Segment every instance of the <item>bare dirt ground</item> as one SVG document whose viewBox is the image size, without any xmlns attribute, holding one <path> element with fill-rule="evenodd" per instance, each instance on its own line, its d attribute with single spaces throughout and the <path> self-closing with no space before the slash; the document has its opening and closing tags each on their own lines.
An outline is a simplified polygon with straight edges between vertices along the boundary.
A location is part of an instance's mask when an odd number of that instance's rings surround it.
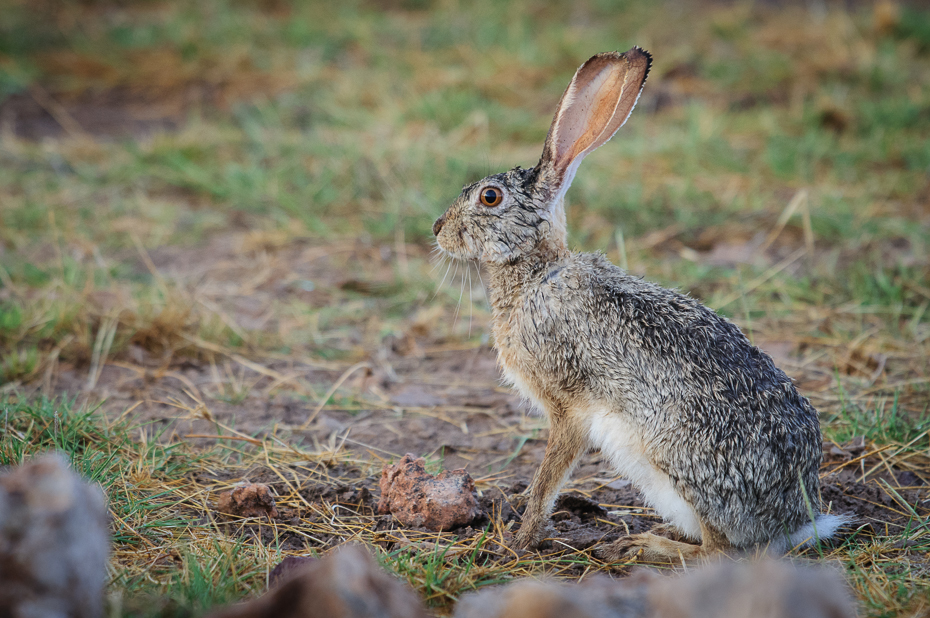
<svg viewBox="0 0 930 618">
<path fill-rule="evenodd" d="M 508 498 L 526 487 L 543 455 L 547 437 L 544 419 L 531 415 L 527 405 L 500 383 L 494 351 L 487 346 L 449 342 L 413 326 L 405 333 L 383 337 L 348 334 L 358 363 L 270 355 L 253 361 L 233 352 L 210 354 L 218 346 L 194 341 L 210 359 L 175 357 L 167 363 L 140 347 L 130 349 L 127 359 L 105 363 L 90 389 L 88 369 L 63 366 L 48 386 L 55 392 L 101 403 L 101 413 L 110 418 L 126 413 L 149 423 L 149 435 L 165 441 L 255 443 L 272 435 L 276 443 L 305 451 L 342 453 L 328 465 L 317 462 L 292 466 L 292 478 L 283 478 L 279 470 L 258 466 L 248 470 L 203 472 L 194 482 L 207 486 L 244 480 L 267 483 L 281 496 L 295 489 L 301 498 L 282 506 L 280 519 L 297 527 L 335 512 L 366 519 L 378 531 L 390 532 L 398 526 L 389 516 L 376 516 L 380 468 L 408 453 L 426 457 L 438 469 L 466 468 L 476 480 L 487 519 L 452 533 L 462 539 L 478 535 L 492 518 L 515 530 L 520 517 Z M 295 245 L 253 253 L 245 251 L 243 237 L 222 236 L 200 249 L 169 249 L 151 254 L 151 264 L 161 276 L 188 288 L 200 301 L 218 309 L 238 330 L 282 329 L 280 303 L 287 297 L 313 306 L 339 302 L 330 290 L 367 287 L 358 273 L 370 273 L 377 281 L 379 264 L 390 262 L 380 249 L 350 245 L 316 246 Z M 930 488 L 914 473 L 887 463 L 881 453 L 855 440 L 848 444 L 824 443 L 822 496 L 829 509 L 855 518 L 847 533 L 866 539 L 872 534 L 892 534 L 911 523 L 910 504 L 921 517 L 930 512 Z M 577 468 L 556 507 L 552 540 L 543 546 L 543 553 L 585 548 L 652 527 L 657 521 L 627 480 L 613 476 L 598 452 L 590 452 Z M 266 527 L 257 532 L 287 550 L 320 549 L 346 542 L 344 535 L 286 533 L 275 538 Z M 770 351 L 791 370 L 792 352 L 774 341 Z M 813 369 L 797 375 L 802 385 L 819 379 Z M 293 286 L 293 281 L 314 281 L 313 291 Z M 383 542 L 388 549 L 397 545 L 397 537 L 389 534 Z"/>
</svg>

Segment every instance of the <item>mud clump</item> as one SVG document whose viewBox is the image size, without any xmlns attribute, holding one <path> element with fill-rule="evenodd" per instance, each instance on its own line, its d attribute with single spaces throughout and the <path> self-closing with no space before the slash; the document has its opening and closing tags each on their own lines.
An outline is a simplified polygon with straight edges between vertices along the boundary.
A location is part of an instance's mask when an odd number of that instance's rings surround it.
<svg viewBox="0 0 930 618">
<path fill-rule="evenodd" d="M 229 515 L 239 517 L 260 517 L 277 518 L 279 515 L 274 498 L 269 487 L 263 484 L 240 483 L 232 490 L 219 495 L 216 502 L 216 511 L 224 515 Z"/>
<path fill-rule="evenodd" d="M 854 618 L 856 614 L 851 595 L 840 575 L 827 569 L 799 568 L 784 562 L 768 561 L 755 564 L 721 563 L 693 571 L 680 577 L 667 577 L 641 571 L 621 581 L 604 576 L 596 576 L 580 584 L 564 584 L 528 580 L 462 597 L 453 618 L 561 618 L 568 615 L 577 618 L 743 618 L 749 616 L 764 618 Z"/>
<path fill-rule="evenodd" d="M 396 465 L 384 466 L 380 482 L 381 498 L 377 509 L 380 514 L 391 514 L 404 526 L 426 528 L 433 531 L 445 531 L 469 524 L 482 514 L 478 501 L 474 483 L 469 474 L 463 469 L 442 472 L 435 477 L 425 470 L 425 460 L 407 453 Z"/>
<path fill-rule="evenodd" d="M 411 588 L 383 571 L 367 551 L 357 546 L 350 546 L 334 551 L 321 559 L 308 562 L 295 568 L 288 577 L 286 573 L 280 583 L 265 595 L 253 601 L 214 612 L 208 618 L 376 618 L 428 618 L 423 604 Z"/>
<path fill-rule="evenodd" d="M 47 618 L 65 616 L 76 618 L 96 618 L 102 615 L 109 545 L 109 535 L 105 497 L 98 487 L 85 483 L 82 478 L 71 470 L 63 456 L 52 454 L 39 457 L 24 465 L 0 476 L 0 616 Z"/>
</svg>

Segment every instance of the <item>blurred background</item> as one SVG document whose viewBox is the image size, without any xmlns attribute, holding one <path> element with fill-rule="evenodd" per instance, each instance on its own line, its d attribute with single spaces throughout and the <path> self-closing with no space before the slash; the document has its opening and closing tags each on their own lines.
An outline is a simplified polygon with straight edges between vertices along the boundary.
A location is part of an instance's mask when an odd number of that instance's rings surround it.
<svg viewBox="0 0 930 618">
<path fill-rule="evenodd" d="M 570 240 L 579 249 L 599 250 L 630 270 L 687 290 L 749 326 L 755 317 L 790 337 L 866 339 L 831 363 L 843 373 L 869 377 L 891 368 L 888 350 L 870 349 L 876 337 L 922 346 L 930 336 L 928 249 L 930 226 L 930 12 L 908 2 L 572 2 L 411 0 L 320 2 L 270 0 L 26 2 L 3 0 L 0 15 L 0 343 L 2 380 L 28 384 L 60 362 L 82 367 L 101 354 L 191 353 L 190 337 L 241 347 L 350 357 L 404 327 L 403 319 L 420 311 L 419 332 L 445 340 L 480 338 L 487 313 L 477 276 L 445 282 L 434 305 L 428 302 L 442 277 L 429 273 L 430 226 L 464 185 L 494 171 L 535 164 L 557 100 L 576 67 L 594 52 L 641 46 L 653 52 L 655 65 L 635 114 L 614 140 L 586 162 L 568 197 Z M 242 294 L 247 272 L 227 276 L 226 288 L 177 269 L 309 245 L 349 256 L 315 279 L 287 269 L 262 275 Z"/>
<path fill-rule="evenodd" d="M 567 198 L 572 245 L 602 252 L 632 271 L 691 292 L 754 333 L 765 332 L 775 358 L 813 354 L 800 378 L 830 389 L 841 374 L 872 388 L 886 380 L 896 384 L 901 403 L 917 413 L 926 408 L 930 288 L 930 13 L 915 2 L 549 2 L 421 0 L 314 2 L 271 0 L 25 2 L 2 0 L 0 29 L 0 378 L 11 388 L 41 382 L 52 393 L 61 367 L 90 373 L 84 386 L 93 387 L 108 358 L 163 365 L 214 355 L 209 346 L 230 346 L 244 352 L 360 359 L 389 340 L 404 350 L 422 336 L 434 342 L 486 342 L 487 305 L 474 269 L 447 267 L 430 260 L 431 224 L 465 184 L 494 171 L 535 164 L 556 102 L 576 67 L 594 52 L 640 46 L 652 51 L 656 62 L 639 105 L 624 130 L 586 163 Z"/>
</svg>

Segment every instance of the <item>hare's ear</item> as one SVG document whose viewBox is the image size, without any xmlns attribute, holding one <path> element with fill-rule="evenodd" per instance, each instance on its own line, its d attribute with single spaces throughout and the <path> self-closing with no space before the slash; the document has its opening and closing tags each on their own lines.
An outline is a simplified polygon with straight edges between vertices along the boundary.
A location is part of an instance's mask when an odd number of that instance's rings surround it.
<svg viewBox="0 0 930 618">
<path fill-rule="evenodd" d="M 585 156 L 608 141 L 625 122 L 636 104 L 651 66 L 651 56 L 637 46 L 624 53 L 612 52 L 596 54 L 579 68 L 562 97 L 548 134 L 538 168 L 555 188 L 554 201 L 560 200 L 571 183 L 579 164 Z"/>
</svg>

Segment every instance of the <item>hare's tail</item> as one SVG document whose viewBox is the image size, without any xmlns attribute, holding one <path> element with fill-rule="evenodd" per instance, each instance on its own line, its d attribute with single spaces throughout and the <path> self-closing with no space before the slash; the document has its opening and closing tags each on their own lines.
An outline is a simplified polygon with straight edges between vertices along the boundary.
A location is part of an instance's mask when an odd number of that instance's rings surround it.
<svg viewBox="0 0 930 618">
<path fill-rule="evenodd" d="M 835 536 L 840 528 L 852 522 L 853 518 L 847 515 L 831 514 L 820 514 L 814 520 L 803 525 L 785 539 L 779 553 L 784 553 L 793 548 L 807 547 L 814 544 L 818 541 L 828 540 Z"/>
<path fill-rule="evenodd" d="M 792 533 L 777 537 L 769 542 L 767 552 L 775 556 L 781 556 L 795 548 L 802 548 L 811 546 L 820 541 L 828 540 L 834 537 L 840 528 L 853 522 L 854 518 L 848 515 L 830 514 L 820 514 L 812 521 L 807 522 Z"/>
</svg>

